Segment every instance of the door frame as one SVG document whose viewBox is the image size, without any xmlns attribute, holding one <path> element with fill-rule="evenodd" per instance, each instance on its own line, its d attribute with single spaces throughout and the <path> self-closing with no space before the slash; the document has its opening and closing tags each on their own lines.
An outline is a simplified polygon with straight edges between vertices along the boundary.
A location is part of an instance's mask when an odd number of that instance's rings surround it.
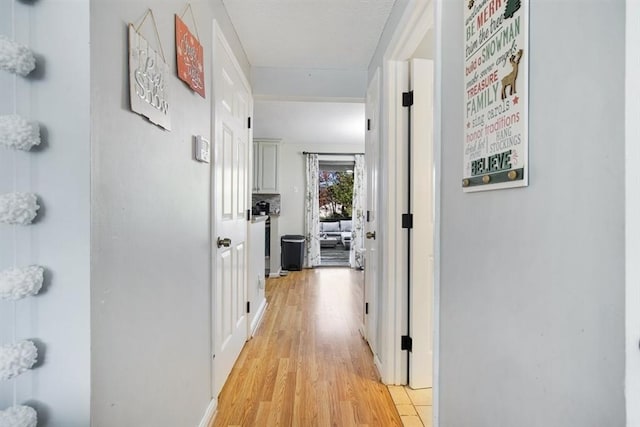
<svg viewBox="0 0 640 427">
<path fill-rule="evenodd" d="M 640 161 L 640 147 L 637 142 L 640 138 L 640 125 L 636 119 L 640 114 L 640 84 L 637 77 L 640 73 L 640 61 L 637 54 L 637 47 L 640 42 L 640 28 L 636 25 L 640 17 L 640 1 L 626 1 L 626 92 L 625 167 L 625 198 L 626 202 L 625 235 L 626 303 L 626 377 L 625 386 L 627 427 L 640 427 L 640 408 L 637 404 L 640 399 L 640 349 L 638 348 L 640 339 L 640 265 L 636 262 L 640 254 L 640 198 L 636 192 L 640 181 L 640 172 L 636 166 Z"/>
<path fill-rule="evenodd" d="M 383 79 L 381 125 L 381 134 L 385 135 L 388 143 L 381 151 L 384 155 L 381 164 L 381 197 L 380 206 L 384 209 L 380 226 L 383 230 L 381 242 L 382 259 L 388 260 L 381 267 L 380 279 L 386 284 L 385 304 L 380 317 L 383 327 L 383 340 L 381 344 L 383 356 L 380 372 L 383 382 L 389 384 L 405 384 L 407 380 L 407 369 L 406 356 L 400 348 L 400 338 L 407 326 L 406 282 L 408 273 L 405 260 L 407 256 L 406 241 L 403 231 L 399 226 L 401 217 L 406 208 L 406 178 L 402 172 L 406 168 L 407 156 L 403 143 L 409 131 L 407 124 L 407 109 L 401 106 L 401 92 L 409 90 L 408 62 L 429 29 L 433 29 L 435 36 L 434 79 L 435 83 L 434 104 L 434 253 L 434 295 L 433 318 L 434 333 L 433 382 L 433 425 L 438 427 L 439 381 L 439 366 L 440 242 L 441 120 L 441 30 L 440 26 L 441 0 L 413 1 L 409 3 L 383 57 Z"/>
<path fill-rule="evenodd" d="M 407 109 L 401 107 L 401 93 L 408 90 L 409 79 L 407 61 L 383 61 L 383 77 L 381 133 L 387 137 L 388 145 L 381 144 L 380 181 L 379 250 L 379 260 L 386 260 L 380 263 L 379 277 L 383 285 L 383 302 L 382 311 L 379 315 L 382 331 L 380 376 L 385 384 L 406 384 L 407 374 L 406 354 L 401 349 L 401 336 L 407 328 L 407 299 L 404 290 L 407 278 L 406 261 L 408 256 L 406 239 L 400 228 L 402 214 L 405 213 L 407 200 L 406 179 L 407 156 L 402 143 L 407 134 Z M 380 137 L 381 142 L 386 138 Z"/>
<path fill-rule="evenodd" d="M 371 185 L 371 180 L 379 176 L 380 152 L 380 120 L 381 88 L 380 69 L 378 66 L 368 84 L 365 102 L 365 118 L 366 124 L 365 129 L 365 148 L 366 190 L 367 200 L 365 208 L 367 218 L 364 224 L 363 233 L 370 231 L 375 231 L 378 226 L 379 199 L 376 195 L 373 201 L 368 198 L 379 190 L 378 186 Z M 365 264 L 364 269 L 365 273 L 363 299 L 363 322 L 361 327 L 362 335 L 368 343 L 374 357 L 374 362 L 380 371 L 381 365 L 379 357 L 380 347 L 377 330 L 379 315 L 378 311 L 379 297 L 379 274 L 377 268 L 375 275 L 371 274 L 371 265 L 380 266 L 379 249 L 375 249 L 375 258 L 371 258 L 370 247 L 377 243 L 365 237 L 364 238 L 365 258 L 370 258 L 370 262 Z M 371 107 L 374 111 L 369 111 L 372 91 L 375 93 L 375 102 Z M 370 145 L 375 147 L 374 157 L 371 157 Z M 370 208 L 372 212 L 372 221 L 370 221 Z M 373 170 L 370 168 L 372 162 L 375 166 Z M 370 226 L 373 221 L 374 227 Z"/>
</svg>

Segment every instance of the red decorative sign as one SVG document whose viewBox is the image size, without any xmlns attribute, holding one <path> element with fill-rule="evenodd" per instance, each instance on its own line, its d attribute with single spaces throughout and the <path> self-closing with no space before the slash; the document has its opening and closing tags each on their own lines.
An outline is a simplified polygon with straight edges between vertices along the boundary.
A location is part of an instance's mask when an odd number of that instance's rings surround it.
<svg viewBox="0 0 640 427">
<path fill-rule="evenodd" d="M 203 50 L 202 46 L 196 37 L 191 32 L 177 14 L 175 16 L 177 67 L 179 78 L 185 82 L 196 92 L 205 98 L 205 88 L 203 54 Z"/>
</svg>

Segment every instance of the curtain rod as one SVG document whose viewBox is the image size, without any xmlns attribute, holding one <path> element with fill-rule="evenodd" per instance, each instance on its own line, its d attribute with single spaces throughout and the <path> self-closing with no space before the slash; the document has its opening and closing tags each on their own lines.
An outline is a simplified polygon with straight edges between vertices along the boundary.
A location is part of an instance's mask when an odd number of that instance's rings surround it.
<svg viewBox="0 0 640 427">
<path fill-rule="evenodd" d="M 311 152 L 303 151 L 302 154 L 305 155 L 309 154 L 328 155 L 364 155 L 365 153 L 344 152 Z"/>
</svg>

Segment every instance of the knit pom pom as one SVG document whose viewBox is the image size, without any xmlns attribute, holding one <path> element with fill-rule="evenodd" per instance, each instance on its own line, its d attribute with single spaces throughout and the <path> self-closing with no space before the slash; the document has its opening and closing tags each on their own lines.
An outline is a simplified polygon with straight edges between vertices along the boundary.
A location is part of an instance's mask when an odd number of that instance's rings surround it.
<svg viewBox="0 0 640 427">
<path fill-rule="evenodd" d="M 4 36 L 0 35 L 0 69 L 23 76 L 27 75 L 35 68 L 36 62 L 35 57 L 29 48 L 14 41 Z"/>
<path fill-rule="evenodd" d="M 0 145 L 7 148 L 28 151 L 34 146 L 40 144 L 40 129 L 37 122 L 30 122 L 18 115 L 6 115 L 0 117 Z"/>
<path fill-rule="evenodd" d="M 29 266 L 30 267 L 8 269 L 4 271 L 0 271 L 0 299 L 4 299 L 14 301 L 30 296 L 36 295 L 41 289 L 43 282 L 44 269 L 39 266 Z"/>
<path fill-rule="evenodd" d="M 37 349 L 32 341 L 25 340 L 16 343 L 0 346 L 0 381 L 11 379 L 23 373 L 32 367 L 37 360 Z"/>
<path fill-rule="evenodd" d="M 35 219 L 39 206 L 37 202 L 37 196 L 32 193 L 9 193 L 0 195 L 0 223 L 23 225 L 28 225 Z"/>
<path fill-rule="evenodd" d="M 13 406 L 3 411 L 0 411 L 0 426 L 5 427 L 36 427 L 37 423 L 37 412 L 32 408 L 28 406 Z"/>
</svg>

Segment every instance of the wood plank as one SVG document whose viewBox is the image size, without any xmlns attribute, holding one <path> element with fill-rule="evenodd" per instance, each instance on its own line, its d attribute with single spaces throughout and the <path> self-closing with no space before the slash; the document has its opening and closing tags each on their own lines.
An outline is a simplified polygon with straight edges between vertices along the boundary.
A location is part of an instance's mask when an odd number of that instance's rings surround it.
<svg viewBox="0 0 640 427">
<path fill-rule="evenodd" d="M 361 337 L 358 328 L 361 323 L 363 272 L 344 268 L 323 268 L 298 272 L 290 272 L 288 276 L 267 280 L 266 295 L 269 304 L 262 323 L 253 339 L 247 343 L 220 395 L 217 416 L 209 427 L 252 426 L 401 426 L 402 422 L 386 387 L 380 383 L 369 347 Z"/>
</svg>

